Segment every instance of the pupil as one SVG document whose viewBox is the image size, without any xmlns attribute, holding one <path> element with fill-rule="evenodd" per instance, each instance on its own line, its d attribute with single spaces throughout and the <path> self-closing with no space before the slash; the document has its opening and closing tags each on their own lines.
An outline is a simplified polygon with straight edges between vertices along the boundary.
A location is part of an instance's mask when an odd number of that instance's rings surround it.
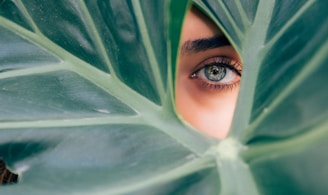
<svg viewBox="0 0 328 195">
<path fill-rule="evenodd" d="M 216 81 L 216 82 L 221 80 L 225 77 L 226 73 L 226 71 L 225 67 L 217 66 L 210 66 L 206 68 L 207 70 L 205 71 L 205 75 L 207 78 L 208 79 L 212 81 Z"/>
<path fill-rule="evenodd" d="M 218 67 L 213 67 L 212 70 L 212 74 L 215 75 L 219 73 L 219 71 Z"/>
</svg>

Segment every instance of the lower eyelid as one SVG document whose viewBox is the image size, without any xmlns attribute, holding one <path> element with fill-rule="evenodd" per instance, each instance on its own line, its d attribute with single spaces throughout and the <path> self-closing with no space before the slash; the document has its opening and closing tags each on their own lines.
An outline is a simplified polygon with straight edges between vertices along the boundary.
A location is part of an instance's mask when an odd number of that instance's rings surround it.
<svg viewBox="0 0 328 195">
<path fill-rule="evenodd" d="M 226 84 L 218 83 L 211 83 L 202 79 L 198 78 L 197 79 L 195 84 L 200 88 L 198 89 L 212 91 L 225 92 L 231 90 L 232 90 L 240 85 L 240 79 L 231 83 L 224 83 Z"/>
</svg>

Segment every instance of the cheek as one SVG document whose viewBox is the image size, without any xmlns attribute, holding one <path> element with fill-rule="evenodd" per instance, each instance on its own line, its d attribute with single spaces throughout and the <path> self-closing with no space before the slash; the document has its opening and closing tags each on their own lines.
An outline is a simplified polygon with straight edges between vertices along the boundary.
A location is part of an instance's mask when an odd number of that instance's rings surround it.
<svg viewBox="0 0 328 195">
<path fill-rule="evenodd" d="M 185 120 L 197 129 L 210 136 L 218 138 L 222 138 L 226 137 L 230 127 L 232 120 L 237 98 L 238 94 L 238 87 L 233 88 L 235 89 L 220 92 L 202 93 L 196 88 L 191 85 L 190 86 L 186 85 L 186 81 L 183 79 L 178 79 L 177 86 L 176 99 L 176 103 L 178 112 L 182 117 Z"/>
</svg>

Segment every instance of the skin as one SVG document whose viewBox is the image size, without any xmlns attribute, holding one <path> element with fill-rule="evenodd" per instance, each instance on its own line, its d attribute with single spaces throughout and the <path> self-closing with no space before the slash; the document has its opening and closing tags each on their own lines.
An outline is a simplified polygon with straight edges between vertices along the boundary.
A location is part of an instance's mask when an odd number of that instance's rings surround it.
<svg viewBox="0 0 328 195">
<path fill-rule="evenodd" d="M 193 7 L 187 14 L 185 22 L 183 26 L 181 48 L 177 75 L 176 92 L 176 101 L 177 111 L 184 120 L 200 131 L 210 136 L 217 138 L 223 138 L 227 136 L 231 124 L 239 90 L 240 74 L 242 69 L 239 56 L 232 46 L 228 42 L 218 27 L 208 18 L 195 8 Z M 203 72 L 205 65 L 214 67 L 212 65 L 219 66 L 223 64 L 231 65 L 234 70 L 229 67 L 224 69 L 230 74 L 220 81 L 213 81 L 204 76 Z M 204 44 L 197 44 L 195 44 L 200 42 Z"/>
</svg>

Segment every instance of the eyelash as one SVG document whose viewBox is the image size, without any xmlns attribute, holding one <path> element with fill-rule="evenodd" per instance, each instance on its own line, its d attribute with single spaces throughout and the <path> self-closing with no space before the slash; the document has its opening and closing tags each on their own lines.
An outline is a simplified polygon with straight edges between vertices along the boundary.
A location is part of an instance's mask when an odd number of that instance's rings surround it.
<svg viewBox="0 0 328 195">
<path fill-rule="evenodd" d="M 198 76 L 199 73 L 205 68 L 213 66 L 222 67 L 226 69 L 226 68 L 238 75 L 240 78 L 242 75 L 242 65 L 240 62 L 233 60 L 227 57 L 217 56 L 216 57 L 212 57 L 207 59 L 202 62 L 196 67 L 196 71 L 193 72 L 190 76 L 191 79 L 198 79 L 199 83 L 202 88 L 209 89 L 218 90 L 220 91 L 229 89 L 232 90 L 232 89 L 240 84 L 240 80 L 236 81 L 232 83 L 223 83 L 225 84 L 219 83 L 219 82 L 225 78 L 226 74 L 225 73 L 224 77 L 217 81 L 218 82 L 203 79 Z"/>
</svg>

